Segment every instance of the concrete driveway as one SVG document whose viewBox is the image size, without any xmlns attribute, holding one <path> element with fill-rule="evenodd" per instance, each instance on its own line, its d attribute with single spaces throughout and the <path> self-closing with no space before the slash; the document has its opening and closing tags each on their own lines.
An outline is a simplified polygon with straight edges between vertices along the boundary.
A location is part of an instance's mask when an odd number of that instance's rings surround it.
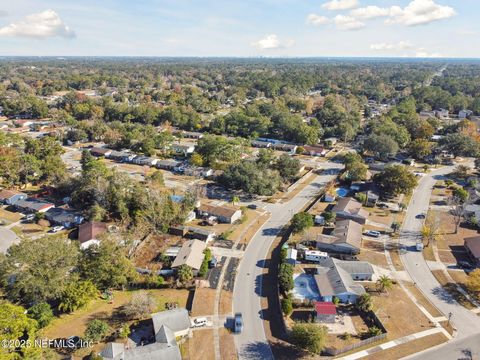
<svg viewBox="0 0 480 360">
<path fill-rule="evenodd" d="M 262 294 L 262 273 L 265 266 L 264 262 L 272 244 L 282 228 L 289 222 L 294 214 L 298 212 L 313 198 L 318 194 L 319 190 L 336 177 L 339 168 L 343 168 L 343 164 L 331 163 L 321 163 L 324 168 L 329 170 L 318 176 L 292 199 L 285 203 L 269 204 L 264 208 L 271 213 L 271 217 L 249 243 L 237 272 L 233 296 L 233 307 L 234 313 L 239 312 L 243 314 L 244 328 L 243 333 L 235 335 L 235 342 L 238 355 L 240 359 L 272 359 L 273 355 L 265 335 L 261 302 Z"/>
<path fill-rule="evenodd" d="M 20 240 L 14 232 L 4 227 L 0 227 L 0 253 L 6 253 L 7 249 L 14 244 L 18 244 Z"/>
</svg>

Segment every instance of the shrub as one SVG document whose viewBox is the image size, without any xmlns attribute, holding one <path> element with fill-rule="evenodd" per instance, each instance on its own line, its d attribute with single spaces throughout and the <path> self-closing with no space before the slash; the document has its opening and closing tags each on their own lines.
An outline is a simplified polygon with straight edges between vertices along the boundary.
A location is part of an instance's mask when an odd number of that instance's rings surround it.
<svg viewBox="0 0 480 360">
<path fill-rule="evenodd" d="M 291 335 L 294 343 L 300 347 L 314 354 L 319 354 L 324 348 L 327 335 L 327 331 L 325 327 L 318 325 L 314 323 L 297 323 L 293 326 Z"/>
<path fill-rule="evenodd" d="M 283 298 L 281 301 L 281 303 L 282 311 L 285 316 L 289 316 L 292 313 L 293 309 L 292 300 L 289 298 Z"/>
<path fill-rule="evenodd" d="M 40 328 L 42 328 L 48 325 L 54 317 L 52 310 L 49 304 L 43 302 L 34 305 L 28 309 L 28 317 L 32 318 L 32 319 L 36 320 Z"/>
<path fill-rule="evenodd" d="M 87 327 L 85 331 L 85 339 L 90 341 L 97 342 L 101 340 L 107 333 L 109 330 L 109 326 L 103 321 L 96 319 L 88 323 Z"/>
</svg>

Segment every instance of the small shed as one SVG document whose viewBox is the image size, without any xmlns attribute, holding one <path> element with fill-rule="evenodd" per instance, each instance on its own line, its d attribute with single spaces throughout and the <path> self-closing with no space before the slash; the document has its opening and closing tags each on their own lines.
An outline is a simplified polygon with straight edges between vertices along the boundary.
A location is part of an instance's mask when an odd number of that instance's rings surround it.
<svg viewBox="0 0 480 360">
<path fill-rule="evenodd" d="M 288 248 L 287 253 L 286 259 L 285 260 L 287 263 L 292 265 L 295 266 L 297 262 L 297 255 L 298 251 L 296 249 L 292 248 Z"/>
<path fill-rule="evenodd" d="M 336 307 L 332 302 L 315 302 L 315 309 L 317 322 L 324 323 L 335 323 L 335 318 L 337 314 Z"/>
</svg>

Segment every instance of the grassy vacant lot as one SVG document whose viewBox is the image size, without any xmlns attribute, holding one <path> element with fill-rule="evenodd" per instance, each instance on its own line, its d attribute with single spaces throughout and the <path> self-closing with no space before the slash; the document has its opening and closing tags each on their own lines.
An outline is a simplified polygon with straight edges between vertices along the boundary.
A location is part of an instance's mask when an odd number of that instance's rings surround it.
<svg viewBox="0 0 480 360">
<path fill-rule="evenodd" d="M 396 285 L 387 293 L 383 294 L 378 294 L 372 293 L 375 312 L 384 325 L 388 332 L 388 339 L 391 340 L 418 332 L 426 330 L 434 326 L 407 296 L 400 286 Z M 415 318 L 415 322 L 410 320 Z"/>
<path fill-rule="evenodd" d="M 395 347 L 383 351 L 377 352 L 365 358 L 371 360 L 396 360 L 407 356 L 416 353 L 440 344 L 448 340 L 442 333 L 438 333 L 433 335 L 427 336 L 423 338 L 417 339 Z"/>
<path fill-rule="evenodd" d="M 43 330 L 43 335 L 49 338 L 69 337 L 75 335 L 82 336 L 89 321 L 96 319 L 100 319 L 106 321 L 113 328 L 119 326 L 118 320 L 114 315 L 115 311 L 119 310 L 123 305 L 130 301 L 133 295 L 137 291 L 115 291 L 113 305 L 102 299 L 97 299 L 91 302 L 87 307 L 78 310 L 70 314 L 65 314 L 53 320 L 51 324 Z M 157 301 L 158 306 L 157 311 L 161 311 L 165 309 L 165 302 L 178 302 L 179 307 L 185 307 L 188 299 L 189 290 L 159 289 L 145 290 L 154 296 Z"/>
<path fill-rule="evenodd" d="M 214 359 L 214 341 L 213 332 L 212 328 L 207 330 L 198 330 L 193 332 L 193 337 L 188 340 L 189 355 L 189 359 L 193 360 Z"/>
</svg>

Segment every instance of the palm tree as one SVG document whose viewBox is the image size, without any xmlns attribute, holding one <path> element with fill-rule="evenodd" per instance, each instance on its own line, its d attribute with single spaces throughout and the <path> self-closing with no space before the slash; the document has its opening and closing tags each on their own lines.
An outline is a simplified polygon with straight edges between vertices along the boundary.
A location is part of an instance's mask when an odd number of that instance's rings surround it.
<svg viewBox="0 0 480 360">
<path fill-rule="evenodd" d="M 385 292 L 393 286 L 393 282 L 388 276 L 384 275 L 382 275 L 377 281 L 376 283 L 378 288 L 381 293 Z"/>
</svg>

